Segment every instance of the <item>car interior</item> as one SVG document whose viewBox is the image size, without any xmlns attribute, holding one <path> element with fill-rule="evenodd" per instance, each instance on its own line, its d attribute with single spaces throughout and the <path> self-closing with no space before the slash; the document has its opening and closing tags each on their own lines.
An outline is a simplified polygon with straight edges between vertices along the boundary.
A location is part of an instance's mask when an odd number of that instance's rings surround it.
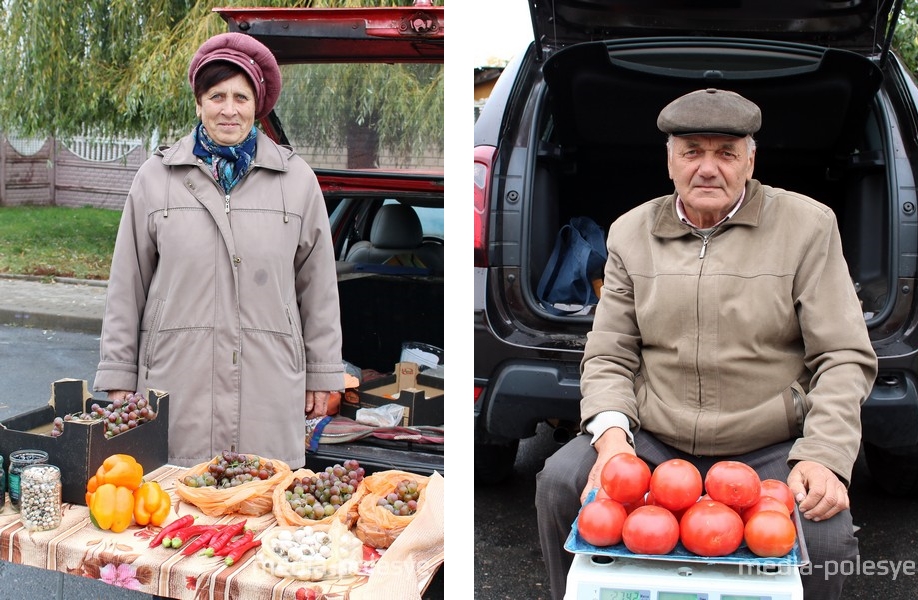
<svg viewBox="0 0 918 600">
<path fill-rule="evenodd" d="M 665 135 L 655 127 L 658 112 L 677 96 L 706 86 L 733 90 L 756 102 L 762 108 L 763 126 L 756 135 L 757 151 L 754 177 L 766 184 L 806 194 L 830 206 L 836 212 L 852 277 L 861 290 L 866 312 L 878 312 L 884 307 L 889 283 L 888 140 L 882 140 L 880 122 L 884 117 L 877 95 L 883 74 L 874 62 L 852 52 L 793 44 L 659 39 L 647 41 L 581 43 L 558 51 L 547 60 L 543 69 L 547 90 L 538 129 L 539 149 L 534 175 L 529 237 L 531 253 L 529 280 L 535 289 L 559 227 L 577 215 L 591 216 L 605 231 L 616 217 L 636 205 L 657 196 L 672 193 L 666 167 Z"/>
<path fill-rule="evenodd" d="M 355 194 L 340 198 L 328 192 L 326 197 L 332 208 L 330 218 L 337 256 L 339 296 L 342 316 L 343 352 L 344 359 L 360 368 L 388 372 L 399 359 L 403 341 L 417 341 L 441 348 L 444 344 L 443 317 L 444 297 L 443 272 L 443 196 L 405 194 L 394 197 L 377 193 Z"/>
</svg>

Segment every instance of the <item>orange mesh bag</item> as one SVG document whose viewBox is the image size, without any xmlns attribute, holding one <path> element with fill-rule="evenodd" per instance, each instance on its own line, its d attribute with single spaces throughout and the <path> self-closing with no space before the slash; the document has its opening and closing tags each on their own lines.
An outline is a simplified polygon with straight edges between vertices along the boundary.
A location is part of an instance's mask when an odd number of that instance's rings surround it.
<svg viewBox="0 0 918 600">
<path fill-rule="evenodd" d="M 293 484 L 295 479 L 302 480 L 317 476 L 313 471 L 306 469 L 299 469 L 284 477 L 274 489 L 273 494 L 273 513 L 278 524 L 282 526 L 328 525 L 335 521 L 340 521 L 350 529 L 358 519 L 357 506 L 365 491 L 365 487 L 362 480 L 350 498 L 339 507 L 334 514 L 318 519 L 309 519 L 299 515 L 291 505 L 286 496 L 287 490 Z"/>
<path fill-rule="evenodd" d="M 283 461 L 258 457 L 262 464 L 269 460 L 274 468 L 274 474 L 266 479 L 257 479 L 229 488 L 220 488 L 211 486 L 199 487 L 192 487 L 184 483 L 184 477 L 203 475 L 208 471 L 209 466 L 222 458 L 218 456 L 211 461 L 189 468 L 183 477 L 176 480 L 175 485 L 176 491 L 181 498 L 199 508 L 207 516 L 220 516 L 230 514 L 237 514 L 249 516 L 260 516 L 271 512 L 273 504 L 272 494 L 275 487 L 291 473 L 290 467 Z"/>
<path fill-rule="evenodd" d="M 366 492 L 358 505 L 358 517 L 355 533 L 364 543 L 375 548 L 388 548 L 423 508 L 425 499 L 425 491 L 430 478 L 412 473 L 396 470 L 388 470 L 376 473 L 365 478 L 362 483 L 366 486 Z M 378 501 L 394 491 L 402 480 L 413 481 L 417 483 L 419 495 L 417 502 L 417 508 L 414 514 L 405 516 L 395 515 L 387 509 L 378 505 Z"/>
</svg>

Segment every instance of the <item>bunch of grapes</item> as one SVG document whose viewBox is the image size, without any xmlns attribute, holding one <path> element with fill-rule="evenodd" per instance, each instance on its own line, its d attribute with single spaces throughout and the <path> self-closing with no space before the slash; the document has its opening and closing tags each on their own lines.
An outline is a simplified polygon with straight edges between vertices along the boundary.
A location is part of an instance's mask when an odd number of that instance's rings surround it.
<svg viewBox="0 0 918 600">
<path fill-rule="evenodd" d="M 104 434 L 107 439 L 127 431 L 155 418 L 156 414 L 149 402 L 142 393 L 128 395 L 124 400 L 116 399 L 110 404 L 104 407 L 96 403 L 92 404 L 91 411 L 72 415 L 68 414 L 64 418 L 56 417 L 52 423 L 51 437 L 59 437 L 63 432 L 64 423 L 71 421 L 103 421 L 105 429 Z"/>
<path fill-rule="evenodd" d="M 350 499 L 363 479 L 365 471 L 355 459 L 344 460 L 344 465 L 336 464 L 313 476 L 302 478 L 295 478 L 286 489 L 286 498 L 291 507 L 300 517 L 311 520 L 319 520 L 336 513 L 339 507 Z"/>
<path fill-rule="evenodd" d="M 415 481 L 405 479 L 398 483 L 394 491 L 381 498 L 377 501 L 377 505 L 390 511 L 393 515 L 400 516 L 406 516 L 413 515 L 417 509 L 417 502 L 419 495 L 418 485 Z"/>
<path fill-rule="evenodd" d="M 60 417 L 56 417 L 53 421 L 52 425 L 52 429 L 49 434 L 52 437 L 58 437 L 63 434 L 63 429 L 64 419 Z M 67 417 L 71 417 L 68 414 Z M 70 418 L 66 419 L 70 421 Z"/>
<path fill-rule="evenodd" d="M 224 450 L 221 454 L 210 462 L 205 473 L 198 475 L 187 475 L 183 480 L 184 484 L 194 488 L 205 487 L 215 487 L 219 489 L 230 488 L 256 480 L 266 480 L 275 474 L 275 468 L 270 460 L 262 460 L 259 456 L 242 454 L 229 450 Z"/>
</svg>

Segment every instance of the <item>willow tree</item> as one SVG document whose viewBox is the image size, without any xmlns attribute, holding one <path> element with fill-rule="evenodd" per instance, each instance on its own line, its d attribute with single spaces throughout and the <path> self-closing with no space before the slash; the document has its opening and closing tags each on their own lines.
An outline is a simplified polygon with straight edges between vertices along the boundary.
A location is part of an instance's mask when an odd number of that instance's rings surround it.
<svg viewBox="0 0 918 600">
<path fill-rule="evenodd" d="M 893 45 L 898 55 L 913 74 L 918 72 L 918 0 L 905 0 L 902 10 L 899 16 L 893 40 Z"/>
<path fill-rule="evenodd" d="M 211 35 L 227 31 L 227 25 L 212 9 L 218 6 L 313 6 L 318 7 L 411 6 L 414 0 L 264 0 L 233 2 L 214 0 L 85 0 L 81 2 L 62 2 L 58 0 L 0 0 L 0 15 L 4 33 L 0 41 L 0 130 L 27 136 L 72 136 L 88 130 L 105 135 L 150 138 L 157 132 L 172 138 L 189 130 L 195 119 L 193 100 L 187 80 L 187 66 L 196 48 Z M 296 110 L 307 125 L 306 138 L 347 145 L 359 130 L 379 145 L 404 156 L 423 144 L 442 149 L 443 113 L 443 70 L 430 65 L 381 69 L 373 65 L 353 64 L 344 69 L 345 78 L 296 89 Z M 340 93 L 343 88 L 370 90 L 359 103 L 342 102 Z M 420 114 L 417 98 L 422 98 L 425 112 Z M 313 77 L 325 77 L 319 69 Z M 367 150 L 351 150 L 356 155 Z"/>
</svg>

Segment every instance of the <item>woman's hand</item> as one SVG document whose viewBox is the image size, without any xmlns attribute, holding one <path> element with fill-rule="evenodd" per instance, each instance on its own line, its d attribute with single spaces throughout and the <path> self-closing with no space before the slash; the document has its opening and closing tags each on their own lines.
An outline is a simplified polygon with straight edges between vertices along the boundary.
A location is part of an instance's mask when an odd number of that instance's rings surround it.
<svg viewBox="0 0 918 600">
<path fill-rule="evenodd" d="M 124 400 L 131 395 L 135 393 L 133 391 L 123 390 L 111 390 L 107 392 L 107 397 L 109 401 L 118 400 Z"/>
<path fill-rule="evenodd" d="M 307 390 L 305 396 L 305 413 L 306 417 L 311 419 L 321 417 L 326 415 L 328 409 L 329 391 L 317 391 Z"/>
</svg>

